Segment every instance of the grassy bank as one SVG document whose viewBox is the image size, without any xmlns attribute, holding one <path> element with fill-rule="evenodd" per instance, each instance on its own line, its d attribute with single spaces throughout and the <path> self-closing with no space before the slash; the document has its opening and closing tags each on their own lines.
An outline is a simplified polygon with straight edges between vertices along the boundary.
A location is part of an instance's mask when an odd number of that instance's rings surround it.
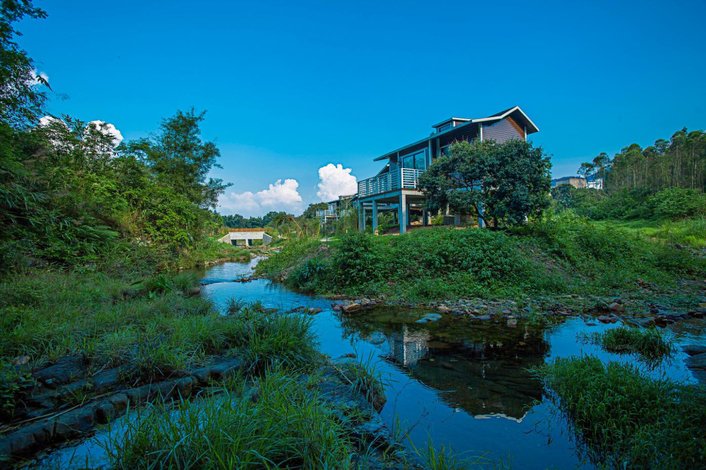
<svg viewBox="0 0 706 470">
<path fill-rule="evenodd" d="M 291 243 L 278 254 L 267 259 L 258 266 L 260 274 L 283 281 L 292 288 L 323 294 L 365 295 L 412 300 L 449 299 L 467 297 L 517 297 L 546 294 L 610 294 L 622 290 L 635 290 L 638 281 L 664 287 L 674 286 L 677 279 L 684 277 L 697 277 L 706 272 L 706 262 L 692 252 L 634 231 L 604 223 L 592 222 L 566 212 L 527 226 L 508 231 L 438 228 L 417 230 L 403 236 L 377 237 L 360 234 L 347 235 L 327 244 L 311 241 Z"/>
<path fill-rule="evenodd" d="M 706 391 L 705 387 L 681 385 L 667 380 L 656 380 L 645 376 L 632 366 L 613 363 L 605 365 L 593 357 L 558 359 L 543 369 L 544 382 L 554 393 L 552 397 L 567 415 L 574 427 L 585 454 L 592 463 L 614 468 L 703 468 L 706 463 L 706 436 L 703 431 L 706 426 Z"/>
</svg>

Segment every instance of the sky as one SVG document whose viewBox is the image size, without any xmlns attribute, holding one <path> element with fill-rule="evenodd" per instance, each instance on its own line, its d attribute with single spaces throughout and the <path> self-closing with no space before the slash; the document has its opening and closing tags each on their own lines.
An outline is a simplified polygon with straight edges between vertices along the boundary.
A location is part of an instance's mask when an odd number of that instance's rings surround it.
<svg viewBox="0 0 706 470">
<path fill-rule="evenodd" d="M 703 129 L 706 112 L 706 29 L 706 1 L 605 1 L 573 2 L 375 1 L 138 1 L 104 2 L 69 0 L 34 1 L 48 12 L 47 20 L 22 20 L 20 44 L 35 61 L 37 73 L 48 78 L 51 88 L 48 113 L 113 124 L 126 140 L 153 135 L 164 118 L 189 108 L 207 112 L 202 135 L 220 147 L 222 168 L 212 174 L 233 184 L 221 200 L 220 212 L 252 216 L 279 209 L 299 213 L 309 204 L 355 191 L 355 180 L 373 176 L 382 166 L 373 158 L 430 134 L 431 125 L 451 116 L 478 118 L 519 104 L 541 130 L 530 139 L 552 156 L 554 177 L 575 174 L 578 165 L 604 151 L 612 155 L 634 141 L 645 146 L 682 128 Z"/>
</svg>

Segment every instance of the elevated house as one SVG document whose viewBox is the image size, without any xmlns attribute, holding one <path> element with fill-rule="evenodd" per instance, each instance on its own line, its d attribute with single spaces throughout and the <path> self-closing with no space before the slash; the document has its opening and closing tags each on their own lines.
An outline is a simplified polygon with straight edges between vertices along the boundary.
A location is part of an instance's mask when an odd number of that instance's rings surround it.
<svg viewBox="0 0 706 470">
<path fill-rule="evenodd" d="M 384 166 L 377 175 L 358 182 L 358 192 L 354 201 L 358 213 L 360 230 L 365 230 L 367 214 L 371 214 L 372 227 L 374 231 L 378 229 L 378 215 L 380 211 L 396 211 L 400 233 L 405 233 L 408 227 L 410 211 L 421 212 L 422 225 L 427 225 L 430 217 L 423 208 L 424 196 L 418 187 L 419 177 L 433 161 L 443 155 L 448 155 L 452 144 L 459 141 L 488 140 L 503 142 L 513 139 L 526 140 L 527 136 L 540 131 L 518 105 L 484 118 L 470 118 L 452 117 L 432 126 L 434 131 L 430 136 L 409 144 L 377 157 L 375 161 L 384 162 Z M 460 220 L 457 214 L 454 219 L 457 224 Z"/>
</svg>

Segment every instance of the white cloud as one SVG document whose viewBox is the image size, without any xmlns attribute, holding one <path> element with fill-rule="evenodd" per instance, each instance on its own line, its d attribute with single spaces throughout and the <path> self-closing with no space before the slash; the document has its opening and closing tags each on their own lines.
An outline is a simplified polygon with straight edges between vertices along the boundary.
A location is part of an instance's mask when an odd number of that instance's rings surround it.
<svg viewBox="0 0 706 470">
<path fill-rule="evenodd" d="M 267 189 L 262 190 L 255 193 L 248 191 L 241 193 L 230 192 L 222 195 L 219 201 L 219 207 L 223 213 L 237 213 L 245 216 L 262 215 L 272 210 L 279 211 L 295 212 L 301 209 L 303 199 L 298 191 L 299 184 L 297 180 L 293 179 L 278 180 L 273 184 L 269 184 Z"/>
<path fill-rule="evenodd" d="M 112 137 L 112 141 L 113 147 L 117 147 L 123 140 L 123 137 L 121 133 L 113 124 L 98 120 L 94 120 L 87 124 L 87 129 L 90 127 L 95 129 L 101 133 L 106 136 Z"/>
<path fill-rule="evenodd" d="M 355 176 L 351 175 L 351 168 L 343 168 L 342 164 L 335 165 L 330 163 L 318 169 L 319 179 L 317 196 L 323 201 L 329 201 L 337 199 L 342 195 L 348 195 L 357 193 L 357 180 Z"/>
<path fill-rule="evenodd" d="M 39 119 L 39 125 L 42 127 L 46 127 L 50 126 L 55 123 L 60 123 L 64 125 L 64 127 L 68 128 L 63 120 L 50 115 L 48 115 Z"/>
</svg>

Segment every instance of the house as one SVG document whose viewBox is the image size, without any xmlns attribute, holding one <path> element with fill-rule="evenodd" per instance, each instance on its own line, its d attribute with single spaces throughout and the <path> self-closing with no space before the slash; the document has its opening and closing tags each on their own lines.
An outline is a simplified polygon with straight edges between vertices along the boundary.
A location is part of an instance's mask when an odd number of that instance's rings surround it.
<svg viewBox="0 0 706 470">
<path fill-rule="evenodd" d="M 238 246 L 250 247 L 258 245 L 268 245 L 272 240 L 272 236 L 266 233 L 263 228 L 229 228 L 229 233 L 220 238 L 219 242 L 232 244 Z"/>
<path fill-rule="evenodd" d="M 334 222 L 340 218 L 348 214 L 352 206 L 352 201 L 355 195 L 342 195 L 336 200 L 327 202 L 327 209 L 316 210 L 316 216 L 320 221 L 322 225 L 326 225 L 329 223 Z"/>
<path fill-rule="evenodd" d="M 377 175 L 358 182 L 358 191 L 354 203 L 358 211 L 358 223 L 360 231 L 365 230 L 367 214 L 370 212 L 373 231 L 377 230 L 379 211 L 391 211 L 396 212 L 400 233 L 405 233 L 410 223 L 410 212 L 421 218 L 421 225 L 429 224 L 429 216 L 424 208 L 424 196 L 418 187 L 419 177 L 433 161 L 443 155 L 448 155 L 452 144 L 459 141 L 488 140 L 503 142 L 513 139 L 526 140 L 527 136 L 540 131 L 518 105 L 490 116 L 482 118 L 473 118 L 452 117 L 432 126 L 434 131 L 430 136 L 409 144 L 377 157 L 375 161 L 384 162 L 384 166 Z M 461 221 L 457 214 L 453 219 L 457 224 Z"/>
<path fill-rule="evenodd" d="M 558 186 L 563 186 L 565 185 L 572 186 L 575 188 L 587 188 L 587 181 L 585 178 L 578 176 L 567 176 L 562 178 L 553 179 L 551 182 L 551 187 L 554 188 Z"/>
</svg>

